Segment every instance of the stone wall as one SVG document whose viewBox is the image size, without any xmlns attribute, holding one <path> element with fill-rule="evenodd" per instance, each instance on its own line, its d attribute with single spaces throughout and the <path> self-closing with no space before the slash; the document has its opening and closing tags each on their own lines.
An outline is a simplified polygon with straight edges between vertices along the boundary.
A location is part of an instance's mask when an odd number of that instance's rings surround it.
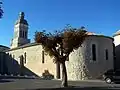
<svg viewBox="0 0 120 90">
<path fill-rule="evenodd" d="M 97 36 L 93 35 L 95 36 L 90 36 L 86 38 L 86 39 L 82 45 L 82 47 L 80 47 L 76 50 L 75 50 L 71 53 L 69 57 L 69 61 L 66 61 L 66 66 L 68 74 L 68 80 L 78 80 L 93 79 L 98 78 L 106 71 L 113 68 L 113 39 L 112 39 L 108 37 L 101 36 Z M 22 55 L 24 56 L 25 52 L 26 54 L 26 61 L 24 64 L 24 65 L 26 69 L 24 70 L 26 74 L 30 74 L 31 75 L 35 74 L 36 75 L 41 76 L 44 71 L 47 70 L 56 78 L 56 66 L 53 62 L 53 58 L 52 58 L 48 55 L 45 54 L 44 61 L 44 63 L 42 63 L 42 52 L 43 50 L 41 45 L 35 44 L 37 45 L 33 44 L 34 45 L 30 44 L 32 45 L 28 45 L 16 48 L 17 49 L 11 49 L 5 53 L 9 53 L 13 59 L 17 62 L 14 62 L 17 64 L 13 65 L 9 64 L 11 60 L 8 60 L 8 71 L 14 71 L 11 73 L 17 72 L 17 71 L 19 68 L 17 70 L 15 66 L 16 65 L 16 66 L 20 64 L 20 61 L 19 56 Z M 93 61 L 92 58 L 92 44 L 95 44 L 96 46 L 96 61 Z M 108 60 L 106 60 L 105 50 L 107 49 L 108 51 Z"/>
<path fill-rule="evenodd" d="M 77 80 L 94 79 L 99 78 L 103 73 L 109 69 L 113 69 L 113 41 L 111 38 L 109 38 L 101 36 L 90 36 L 87 38 L 86 39 L 82 45 L 82 47 L 80 47 L 76 50 L 73 50 L 75 51 L 71 53 L 69 57 L 69 61 L 67 63 L 66 61 L 68 76 L 69 80 Z M 96 61 L 93 61 L 92 58 L 92 50 L 91 45 L 94 44 L 96 45 Z M 107 48 L 108 50 L 108 60 L 106 60 L 105 51 Z"/>
<path fill-rule="evenodd" d="M 24 67 L 25 65 L 26 70 L 23 70 L 27 73 L 25 74 L 32 75 L 33 73 L 38 76 L 39 76 L 43 75 L 41 74 L 44 73 L 44 70 L 48 70 L 50 74 L 51 74 L 55 75 L 53 76 L 56 77 L 56 69 L 55 65 L 56 66 L 53 62 L 52 58 L 48 55 L 47 56 L 45 52 L 44 57 L 44 63 L 42 63 L 42 52 L 43 50 L 41 45 L 33 45 L 31 46 L 21 47 L 17 49 L 12 49 L 6 52 L 7 54 L 8 52 L 10 56 L 11 55 L 14 60 L 20 65 L 20 60 L 19 56 L 22 55 L 24 56 L 24 60 L 25 60 L 25 58 L 24 54 L 26 53 L 26 61 L 24 61 Z M 8 64 L 8 69 L 10 72 L 14 70 L 16 67 L 13 65 L 12 67 L 11 64 Z"/>
<path fill-rule="evenodd" d="M 0 74 L 6 74 L 8 71 L 7 70 L 6 57 L 6 52 L 5 54 L 4 50 L 8 50 L 9 48 L 5 46 L 1 45 L 0 46 Z"/>
</svg>

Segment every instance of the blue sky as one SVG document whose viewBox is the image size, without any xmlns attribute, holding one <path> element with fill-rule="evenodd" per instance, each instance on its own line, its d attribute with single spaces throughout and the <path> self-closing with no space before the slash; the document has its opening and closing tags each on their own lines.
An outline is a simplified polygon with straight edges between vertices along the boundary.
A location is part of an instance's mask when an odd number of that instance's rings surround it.
<svg viewBox="0 0 120 90">
<path fill-rule="evenodd" d="M 4 16 L 1 20 L 0 18 L 0 32 L 1 30 L 0 37 L 0 44 L 3 45 L 10 46 L 10 40 L 11 40 L 13 36 L 14 24 L 18 17 L 19 12 L 21 11 L 25 12 L 25 17 L 29 24 L 29 38 L 33 40 L 34 36 L 34 32 L 37 30 L 39 31 L 45 29 L 47 30 L 45 31 L 51 32 L 57 29 L 61 29 L 65 27 L 66 24 L 71 24 L 71 26 L 76 27 L 78 27 L 85 26 L 88 31 L 93 32 L 100 34 L 103 34 L 108 36 L 112 36 L 116 31 L 120 29 L 120 0 L 0 0 L 3 1 L 3 5 L 2 5 L 4 12 Z"/>
</svg>

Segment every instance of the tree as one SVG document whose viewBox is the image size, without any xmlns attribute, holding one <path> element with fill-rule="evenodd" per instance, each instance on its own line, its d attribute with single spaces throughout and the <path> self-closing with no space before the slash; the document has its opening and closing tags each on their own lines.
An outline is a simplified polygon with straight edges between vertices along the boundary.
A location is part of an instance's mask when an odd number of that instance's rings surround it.
<svg viewBox="0 0 120 90">
<path fill-rule="evenodd" d="M 46 52 L 52 57 L 54 57 L 54 62 L 57 63 L 57 62 L 61 64 L 62 72 L 62 82 L 61 86 L 63 87 L 67 87 L 68 86 L 67 77 L 67 72 L 66 68 L 65 61 L 67 61 L 70 53 L 75 49 L 76 49 L 81 46 L 81 45 L 87 36 L 87 32 L 88 31 L 84 30 L 84 27 L 78 28 L 73 28 L 69 26 L 68 26 L 64 29 L 62 30 L 64 31 L 56 31 L 56 32 L 52 34 L 53 33 L 46 33 L 45 31 L 39 32 L 36 31 L 35 34 L 35 42 L 40 43 L 42 43 L 40 44 L 44 47 L 43 48 L 45 51 Z"/>
<path fill-rule="evenodd" d="M 0 2 L 0 17 L 1 19 L 3 15 L 3 11 L 1 7 L 2 2 Z"/>
</svg>

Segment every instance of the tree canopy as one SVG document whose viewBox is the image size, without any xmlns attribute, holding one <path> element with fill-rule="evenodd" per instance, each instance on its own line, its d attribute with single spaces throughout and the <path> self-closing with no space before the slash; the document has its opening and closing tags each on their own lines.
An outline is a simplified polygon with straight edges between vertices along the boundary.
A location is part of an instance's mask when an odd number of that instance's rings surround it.
<svg viewBox="0 0 120 90">
<path fill-rule="evenodd" d="M 37 43 L 41 43 L 42 44 L 44 49 L 50 56 L 59 57 L 60 57 L 60 55 L 58 51 L 57 50 L 58 47 L 61 47 L 62 49 L 62 51 L 65 57 L 66 57 L 74 50 L 72 49 L 76 49 L 81 46 L 81 45 L 85 39 L 87 35 L 86 32 L 88 31 L 84 30 L 84 27 L 78 28 L 66 27 L 68 28 L 66 28 L 62 31 L 56 31 L 54 34 L 50 33 L 46 33 L 45 31 L 39 32 L 36 31 L 35 34 L 35 40 Z"/>
</svg>

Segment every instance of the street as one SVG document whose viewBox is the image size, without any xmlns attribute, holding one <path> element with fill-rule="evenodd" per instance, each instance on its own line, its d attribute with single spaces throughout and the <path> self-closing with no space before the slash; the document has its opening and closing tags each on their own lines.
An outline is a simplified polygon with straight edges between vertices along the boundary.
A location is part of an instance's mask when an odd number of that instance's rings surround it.
<svg viewBox="0 0 120 90">
<path fill-rule="evenodd" d="M 58 88 L 57 90 L 60 88 L 60 90 L 61 90 L 60 86 L 61 82 L 60 80 L 48 80 L 32 79 L 2 79 L 4 80 L 0 80 L 0 90 L 39 90 L 43 89 L 46 90 L 44 89 L 55 90 L 53 89 Z M 77 89 L 79 88 L 87 90 L 89 89 L 90 90 L 90 89 L 94 90 L 98 89 L 96 90 L 103 90 L 108 89 L 112 90 L 111 89 L 115 90 L 116 89 L 120 89 L 120 84 L 107 84 L 103 81 L 97 80 L 88 80 L 84 81 L 69 81 L 69 86 L 72 88 Z M 63 89 L 68 90 L 68 89 L 70 90 L 70 88 L 67 89 L 63 88 L 61 89 L 65 90 Z"/>
</svg>

